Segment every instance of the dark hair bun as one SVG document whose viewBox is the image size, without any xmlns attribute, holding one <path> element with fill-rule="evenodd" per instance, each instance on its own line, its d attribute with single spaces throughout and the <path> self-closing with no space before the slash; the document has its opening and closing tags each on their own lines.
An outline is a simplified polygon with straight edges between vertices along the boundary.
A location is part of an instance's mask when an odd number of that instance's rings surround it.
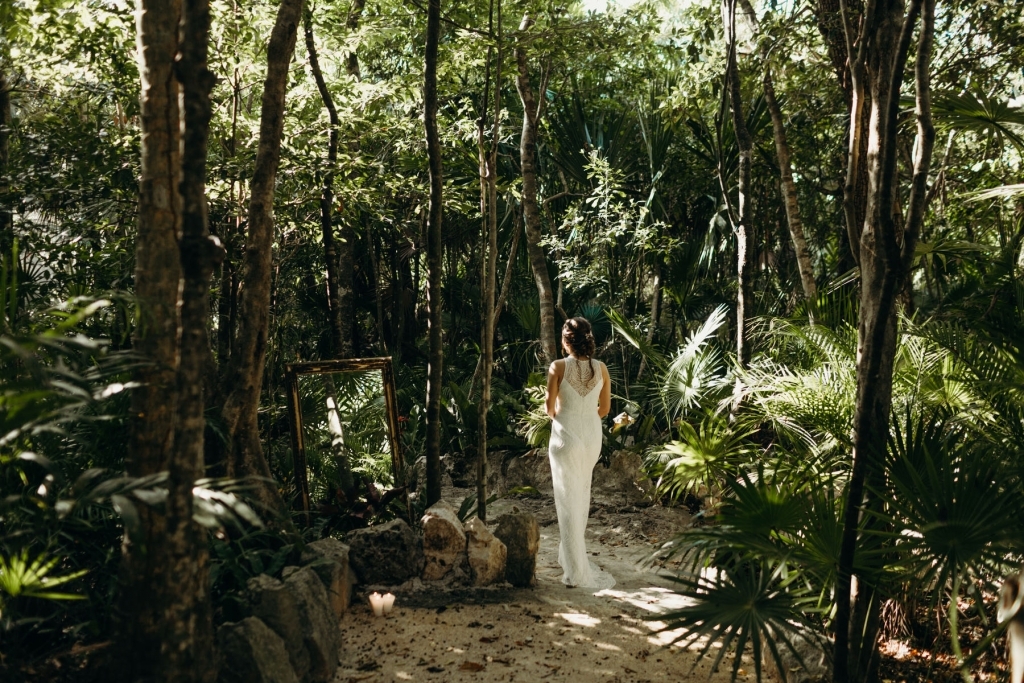
<svg viewBox="0 0 1024 683">
<path fill-rule="evenodd" d="M 596 344 L 591 325 L 584 317 L 575 317 L 566 320 L 563 326 L 562 335 L 563 340 L 575 356 L 587 358 L 592 357 L 596 350 Z"/>
</svg>

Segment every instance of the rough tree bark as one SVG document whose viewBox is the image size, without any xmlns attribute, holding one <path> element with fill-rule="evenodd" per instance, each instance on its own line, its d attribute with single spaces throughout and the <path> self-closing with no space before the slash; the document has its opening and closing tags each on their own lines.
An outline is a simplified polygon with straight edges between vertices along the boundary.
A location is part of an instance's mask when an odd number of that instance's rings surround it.
<svg viewBox="0 0 1024 683">
<path fill-rule="evenodd" d="M 845 20 L 848 54 L 854 54 L 852 46 L 857 45 L 856 56 L 851 65 L 854 110 L 870 97 L 869 125 L 865 130 L 857 125 L 851 138 L 845 202 L 848 223 L 863 213 L 865 222 L 847 226 L 860 260 L 861 280 L 853 466 L 848 487 L 837 577 L 833 679 L 838 683 L 872 680 L 877 666 L 877 623 L 866 603 L 878 604 L 872 588 L 859 582 L 857 594 L 853 595 L 853 569 L 856 557 L 862 511 L 874 505 L 871 483 L 881 475 L 889 427 L 892 391 L 892 376 L 897 334 L 896 302 L 908 273 L 927 206 L 927 181 L 935 139 L 930 112 L 930 64 L 934 26 L 934 0 L 913 0 L 905 17 L 903 0 L 877 0 L 867 5 L 858 34 L 846 14 Z M 910 196 L 902 232 L 895 217 L 898 154 L 897 135 L 900 89 L 918 14 L 921 18 L 915 66 L 917 129 Z M 868 189 L 866 206 L 858 212 L 856 186 L 860 163 L 867 164 Z M 869 139 L 869 154 L 863 158 L 857 151 L 861 145 L 860 135 Z"/>
<path fill-rule="evenodd" d="M 187 0 L 184 15 L 179 0 L 140 0 L 137 27 L 141 89 L 142 167 L 136 247 L 135 287 L 142 315 L 134 339 L 135 350 L 148 361 L 135 375 L 139 385 L 132 394 L 130 453 L 126 465 L 132 477 L 168 472 L 166 507 L 161 511 L 140 507 L 141 533 L 124 541 L 125 561 L 119 617 L 119 637 L 125 657 L 118 664 L 120 679 L 135 681 L 208 681 L 215 673 L 205 537 L 192 520 L 192 488 L 202 472 L 202 381 L 193 381 L 201 395 L 193 396 L 194 386 L 181 396 L 191 371 L 197 376 L 205 355 L 205 296 L 196 296 L 197 252 L 202 252 L 190 238 L 203 232 L 206 217 L 203 196 L 211 79 L 204 68 L 209 21 L 208 6 L 204 0 Z M 185 79 L 186 137 L 191 145 L 182 165 L 178 77 Z M 182 277 L 181 255 L 189 256 L 184 302 L 178 298 Z M 175 69 L 180 23 L 185 17 L 180 70 Z M 178 303 L 184 303 L 181 314 L 190 326 L 181 337 Z M 198 340 L 192 328 L 197 315 L 201 333 Z M 187 237 L 179 244 L 178 233 L 184 228 Z M 208 280 L 211 267 L 199 270 Z"/>
<path fill-rule="evenodd" d="M 737 305 L 736 309 L 737 323 L 737 359 L 742 368 L 749 362 L 750 350 L 746 340 L 746 321 L 753 303 L 753 295 L 751 279 L 751 255 L 749 233 L 751 225 L 751 200 L 750 196 L 751 180 L 752 142 L 743 113 L 737 57 L 736 34 L 736 0 L 725 0 L 723 8 L 727 42 L 727 60 L 726 83 L 731 105 L 732 121 L 739 153 L 738 176 L 738 199 L 736 219 L 733 228 L 737 242 Z"/>
<path fill-rule="evenodd" d="M 541 350 L 548 365 L 558 357 L 557 337 L 555 327 L 555 311 L 554 296 L 544 251 L 540 243 L 542 239 L 540 206 L 537 199 L 537 146 L 540 122 L 543 116 L 544 100 L 543 95 L 546 91 L 549 70 L 545 69 L 542 73 L 538 91 L 542 96 L 539 102 L 531 83 L 525 43 L 526 33 L 536 22 L 527 14 L 522 19 L 514 52 L 517 65 L 516 85 L 523 107 L 523 121 L 520 146 L 521 171 L 523 180 L 521 201 L 523 208 L 528 253 L 538 293 L 540 313 L 540 334 Z"/>
<path fill-rule="evenodd" d="M 257 498 L 270 509 L 281 509 L 282 503 L 276 488 L 270 481 L 271 473 L 263 453 L 258 430 L 257 413 L 266 357 L 271 287 L 272 246 L 274 231 L 273 206 L 275 181 L 280 159 L 280 144 L 283 131 L 285 96 L 289 66 L 294 53 L 304 0 L 282 0 L 267 48 L 268 67 L 262 98 L 260 130 L 254 174 L 250 184 L 247 240 L 243 265 L 242 288 L 238 311 L 238 331 L 233 347 L 230 365 L 225 377 L 224 403 L 222 413 L 228 438 L 228 474 L 235 477 L 254 476 L 264 480 L 257 490 Z"/>
<path fill-rule="evenodd" d="M 328 137 L 327 167 L 324 172 L 322 183 L 320 205 L 322 237 L 326 262 L 328 302 L 334 356 L 341 358 L 350 357 L 352 353 L 350 332 L 347 336 L 342 316 L 340 292 L 341 284 L 332 218 L 333 204 L 333 182 L 337 164 L 338 148 L 338 129 L 340 122 L 336 107 L 320 68 L 313 32 L 311 11 L 307 8 L 303 13 L 304 34 L 310 68 L 320 95 L 328 114 L 330 125 Z"/>
<path fill-rule="evenodd" d="M 767 44 L 760 40 L 760 50 L 764 67 L 763 84 L 765 99 L 772 121 L 774 139 L 779 167 L 784 206 L 791 237 L 794 247 L 804 297 L 807 302 L 809 319 L 814 323 L 814 309 L 817 296 L 816 287 L 810 253 L 805 236 L 792 169 L 791 154 L 781 109 L 776 96 L 769 58 Z M 740 0 L 744 11 L 756 23 L 756 14 L 749 0 Z"/>
<path fill-rule="evenodd" d="M 432 505 L 441 499 L 440 433 L 441 391 L 443 356 L 441 320 L 441 306 L 442 244 L 441 235 L 443 178 L 442 173 L 442 153 L 437 124 L 437 66 L 441 11 L 440 0 L 428 0 L 424 69 L 424 121 L 429 170 L 429 200 L 427 224 L 427 250 L 428 359 L 426 407 L 427 430 L 426 451 L 427 505 Z"/>
<path fill-rule="evenodd" d="M 173 71 L 181 9 L 179 0 L 139 0 L 137 25 L 141 95 L 141 172 L 136 245 L 135 291 L 142 311 L 133 342 L 134 350 L 149 361 L 134 374 L 139 385 L 132 394 L 130 451 L 126 464 L 129 475 L 142 476 L 164 471 L 174 447 L 178 329 L 177 306 L 180 275 L 177 234 L 181 226 L 179 109 L 178 104 L 179 86 Z M 154 674 L 161 661 L 161 642 L 186 637 L 186 633 L 165 634 L 164 612 L 175 596 L 167 595 L 164 589 L 174 583 L 165 573 L 168 557 L 181 550 L 162 542 L 167 536 L 167 519 L 143 508 L 144 530 L 141 538 L 125 539 L 126 558 L 121 630 L 126 678 L 134 679 Z"/>
<path fill-rule="evenodd" d="M 0 199 L 4 196 L 9 190 L 8 172 L 9 152 L 9 130 L 12 122 L 11 117 L 10 85 L 5 72 L 0 67 Z M 6 255 L 10 250 L 13 244 L 13 223 L 12 214 L 6 201 L 0 200 L 0 256 Z"/>
<path fill-rule="evenodd" d="M 223 257 L 223 246 L 209 233 L 205 190 L 207 149 L 211 110 L 210 92 L 216 79 L 207 66 L 210 20 L 210 0 L 184 0 L 182 38 L 177 74 L 183 90 L 184 127 L 181 192 L 183 205 L 181 238 L 179 245 L 183 282 L 181 287 L 177 422 L 175 432 L 173 461 L 168 468 L 170 477 L 167 516 L 185 542 L 186 552 L 176 557 L 168 572 L 177 578 L 178 599 L 171 605 L 165 617 L 188 624 L 188 642 L 173 647 L 163 644 L 166 652 L 178 652 L 181 658 L 179 669 L 195 680 L 213 680 L 215 655 L 209 585 L 209 561 L 205 531 L 192 520 L 192 489 L 196 480 L 204 477 L 205 378 L 211 351 L 208 332 L 210 282 L 215 268 Z M 180 680 L 172 675 L 167 680 Z"/>
<path fill-rule="evenodd" d="M 480 160 L 481 192 L 481 212 L 484 219 L 482 265 L 481 279 L 482 283 L 481 358 L 482 379 L 480 400 L 478 404 L 477 503 L 477 517 L 486 522 L 487 490 L 487 417 L 490 405 L 494 350 L 495 298 L 498 242 L 497 199 L 497 158 L 500 135 L 502 70 L 503 61 L 501 0 L 497 0 L 497 49 L 488 48 L 488 58 L 486 70 L 484 105 L 478 123 L 478 145 Z M 488 100 L 492 52 L 496 54 L 493 100 L 494 114 L 489 145 L 484 143 L 484 126 L 488 112 Z M 491 35 L 495 33 L 494 4 L 492 0 L 489 27 Z"/>
</svg>

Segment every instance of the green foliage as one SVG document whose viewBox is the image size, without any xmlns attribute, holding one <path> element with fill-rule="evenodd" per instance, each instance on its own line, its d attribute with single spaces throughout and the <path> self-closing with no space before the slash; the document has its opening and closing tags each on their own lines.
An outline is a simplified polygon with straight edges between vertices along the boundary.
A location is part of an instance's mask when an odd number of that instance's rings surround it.
<svg viewBox="0 0 1024 683">
<path fill-rule="evenodd" d="M 47 558 L 42 554 L 30 560 L 27 548 L 9 558 L 0 556 L 0 588 L 7 596 L 7 600 L 20 597 L 50 600 L 76 600 L 83 599 L 82 595 L 59 592 L 52 590 L 61 585 L 75 580 L 86 574 L 86 569 L 60 576 L 54 576 L 50 574 L 59 562 L 59 558 Z M 0 599 L 0 613 L 2 610 L 5 599 Z"/>
<path fill-rule="evenodd" d="M 464 523 L 477 513 L 478 507 L 477 503 L 478 499 L 476 493 L 469 493 L 463 500 L 457 512 L 457 516 L 460 522 Z M 486 499 L 486 504 L 489 505 L 499 499 L 499 494 L 493 494 Z"/>
<path fill-rule="evenodd" d="M 552 421 L 545 408 L 546 396 L 546 376 L 542 373 L 535 373 L 530 376 L 523 391 L 523 394 L 529 409 L 520 414 L 519 425 L 520 432 L 527 443 L 533 447 L 540 447 L 546 445 L 550 437 Z"/>
<path fill-rule="evenodd" d="M 785 680 L 785 669 L 782 664 L 784 654 L 788 654 L 803 666 L 803 658 L 794 646 L 794 636 L 816 638 L 810 620 L 797 617 L 813 610 L 814 598 L 807 589 L 799 585 L 796 574 L 787 578 L 781 567 L 765 563 L 742 563 L 736 566 L 721 567 L 700 578 L 673 577 L 681 593 L 691 597 L 694 603 L 659 616 L 666 624 L 665 629 L 685 628 L 685 633 L 672 641 L 688 647 L 704 640 L 699 653 L 702 658 L 718 648 L 712 664 L 713 671 L 730 652 L 737 653 L 732 657 L 731 678 L 736 681 L 742 661 L 740 654 L 751 647 L 756 678 L 762 680 L 762 663 L 766 655 L 771 657 Z"/>
<path fill-rule="evenodd" d="M 742 466 L 749 463 L 752 452 L 749 441 L 750 434 L 732 429 L 722 417 L 710 414 L 705 416 L 697 428 L 682 420 L 678 424 L 679 438 L 651 451 L 645 459 L 645 468 L 655 480 L 657 494 L 675 502 L 679 501 L 686 493 L 697 494 L 702 491 L 713 497 L 730 480 L 742 471 Z"/>
<path fill-rule="evenodd" d="M 731 651 L 827 632 L 843 489 L 849 470 L 855 394 L 859 276 L 841 225 L 847 108 L 811 8 L 800 4 L 757 4 L 768 64 L 740 56 L 741 87 L 754 146 L 750 201 L 754 300 L 748 313 L 755 359 L 742 371 L 733 362 L 736 241 L 729 224 L 738 151 L 722 83 L 724 53 L 719 8 L 704 2 L 664 8 L 648 2 L 599 14 L 573 5 L 525 8 L 538 20 L 528 39 L 514 31 L 519 15 L 505 11 L 498 166 L 499 276 L 511 275 L 497 325 L 496 362 L 488 422 L 489 448 L 514 453 L 545 445 L 550 435 L 538 341 L 541 314 L 528 252 L 511 238 L 523 232 L 519 135 L 523 115 L 514 82 L 513 41 L 524 41 L 533 83 L 549 68 L 537 163 L 544 252 L 561 314 L 590 317 L 614 386 L 612 414 L 627 411 L 633 423 L 606 433 L 606 447 L 642 451 L 667 500 L 704 490 L 716 498 L 700 529 L 683 535 L 699 565 L 718 568 L 703 587 L 679 584 L 700 606 L 678 618 Z M 44 642 L 106 632 L 113 598 L 121 538 L 135 528 L 139 505 L 160 506 L 165 482 L 124 478 L 135 309 L 133 251 L 139 173 L 139 98 L 131 6 L 119 1 L 22 0 L 0 4 L 0 68 L 13 86 L 9 161 L 0 172 L 0 204 L 14 219 L 0 267 L 0 558 L 59 559 L 48 576 L 80 576 L 72 585 L 87 601 L 18 603 Z M 999 522 L 1024 473 L 1024 222 L 1020 214 L 1022 20 L 1022 4 L 956 2 L 940 9 L 932 110 L 940 135 L 929 183 L 932 200 L 904 300 L 894 382 L 896 424 L 878 490 L 884 500 L 861 572 L 893 595 L 934 604 L 996 576 L 1016 541 L 981 529 Z M 311 7 L 322 69 L 341 121 L 338 166 L 326 168 L 328 116 L 306 67 L 291 70 L 276 191 L 271 316 L 259 422 L 272 475 L 292 482 L 284 365 L 337 356 L 330 334 L 319 198 L 323 178 L 333 173 L 335 238 L 352 249 L 355 354 L 395 358 L 407 480 L 393 482 L 377 391 L 355 388 L 351 430 L 307 440 L 316 499 L 334 508 L 340 526 L 404 512 L 401 492 L 418 493 L 424 467 L 426 359 L 424 223 L 428 177 L 422 143 L 422 14 L 392 1 L 367 7 L 355 32 L 345 29 L 350 5 L 329 0 Z M 489 4 L 473 2 L 451 7 L 441 41 L 439 118 L 445 166 L 442 308 L 445 339 L 442 440 L 448 459 L 464 465 L 476 459 L 478 388 L 471 383 L 479 355 L 481 226 L 476 128 L 483 111 Z M 207 182 L 210 227 L 228 251 L 212 289 L 211 389 L 231 359 L 245 249 L 248 184 L 254 171 L 266 42 L 277 6 L 266 0 L 242 5 L 214 0 L 210 67 L 215 75 Z M 225 618 L 246 578 L 293 560 L 301 540 L 259 527 L 238 481 L 205 480 L 195 489 L 197 519 L 211 529 L 215 593 Z M 804 303 L 779 189 L 777 159 L 762 91 L 761 67 L 770 65 L 790 142 L 796 187 L 819 295 Z M 906 190 L 912 117 L 902 117 L 897 196 Z M 325 386 L 305 394 L 303 409 L 326 405 Z M 986 477 L 1001 482 L 983 502 L 978 493 Z M 349 461 L 355 480 L 344 483 L 340 455 Z M 350 53 L 358 57 L 359 78 L 348 73 Z M 330 512 L 313 532 L 330 532 Z"/>
</svg>

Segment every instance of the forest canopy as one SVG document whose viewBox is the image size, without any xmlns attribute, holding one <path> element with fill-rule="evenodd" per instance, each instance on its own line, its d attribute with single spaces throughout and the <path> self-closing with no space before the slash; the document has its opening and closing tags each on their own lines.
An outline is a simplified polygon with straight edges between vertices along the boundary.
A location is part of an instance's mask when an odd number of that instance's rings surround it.
<svg viewBox="0 0 1024 683">
<path fill-rule="evenodd" d="M 677 590 L 694 601 L 669 620 L 737 671 L 743 654 L 778 662 L 810 641 L 826 654 L 835 681 L 877 681 L 886 639 L 903 638 L 945 654 L 948 671 L 988 676 L 1001 665 L 991 649 L 1008 623 L 995 618 L 996 591 L 1024 551 L 1024 144 L 1024 3 L 965 0 L 659 0 L 612 4 L 479 0 L 4 0 L 0 19 L 0 671 L 16 672 L 76 643 L 119 642 L 119 680 L 215 680 L 215 625 L 236 617 L 237 596 L 251 575 L 277 572 L 311 540 L 395 517 L 407 493 L 416 518 L 439 498 L 445 476 L 475 488 L 474 513 L 486 520 L 488 468 L 547 444 L 543 373 L 561 355 L 560 328 L 575 315 L 589 319 L 614 388 L 602 459 L 622 449 L 641 456 L 658 505 L 689 505 L 701 520 L 658 551 L 684 561 Z M 337 457 L 328 437 L 308 465 L 321 476 L 318 522 L 306 528 L 293 463 L 288 363 L 390 356 L 394 370 L 402 468 L 392 469 L 386 434 L 370 420 L 385 411 L 377 384 L 360 394 L 361 421 Z M 317 386 L 316 402 L 336 395 L 330 382 Z"/>
</svg>

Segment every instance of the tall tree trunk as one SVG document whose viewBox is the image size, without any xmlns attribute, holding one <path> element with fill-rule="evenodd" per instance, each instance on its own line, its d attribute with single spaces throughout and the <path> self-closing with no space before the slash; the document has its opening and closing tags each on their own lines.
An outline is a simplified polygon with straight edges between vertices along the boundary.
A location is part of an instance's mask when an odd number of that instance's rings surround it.
<svg viewBox="0 0 1024 683">
<path fill-rule="evenodd" d="M 141 533 L 124 539 L 125 558 L 119 634 L 124 658 L 120 663 L 122 680 L 199 681 L 194 666 L 211 662 L 196 662 L 195 636 L 209 633 L 209 614 L 191 610 L 203 602 L 205 586 L 205 567 L 190 567 L 196 548 L 191 522 L 191 468 L 180 468 L 175 440 L 179 340 L 178 297 L 181 274 L 178 233 L 182 226 L 179 85 L 174 68 L 182 10 L 180 0 L 139 0 L 137 27 L 141 89 L 141 174 L 136 245 L 135 286 L 142 316 L 135 330 L 134 349 L 148 362 L 134 374 L 139 386 L 132 393 L 130 452 L 126 464 L 129 475 L 144 476 L 170 470 L 166 513 L 140 507 Z"/>
<path fill-rule="evenodd" d="M 877 666 L 877 621 L 865 605 L 878 599 L 872 587 L 859 582 L 856 596 L 852 589 L 862 510 L 874 507 L 873 483 L 882 477 L 891 406 L 892 376 L 897 334 L 896 300 L 909 269 L 927 205 L 927 180 L 935 138 L 930 113 L 930 63 L 934 25 L 934 0 L 913 0 L 905 18 L 902 0 L 878 0 L 865 13 L 857 40 L 858 52 L 851 66 L 854 108 L 867 92 L 871 99 L 869 127 L 855 132 L 872 140 L 866 159 L 855 153 L 862 141 L 851 135 L 846 197 L 848 221 L 855 217 L 857 163 L 866 163 L 869 182 L 864 224 L 847 226 L 858 247 L 861 271 L 861 287 L 853 466 L 849 481 L 837 575 L 834 667 L 833 676 L 836 683 L 871 681 Z M 915 67 L 917 134 L 911 192 L 904 229 L 900 236 L 894 216 L 897 160 L 897 127 L 900 87 L 918 14 L 922 15 Z M 853 36 L 853 26 L 845 16 L 848 35 Z"/>
<path fill-rule="evenodd" d="M 726 0 L 723 8 L 728 45 L 726 83 L 731 104 L 732 121 L 739 152 L 738 177 L 738 199 L 736 220 L 733 226 L 737 241 L 737 358 L 742 368 L 746 366 L 750 357 L 750 350 L 746 340 L 746 322 L 753 304 L 753 294 L 751 278 L 751 247 L 749 233 L 751 226 L 751 199 L 750 194 L 751 180 L 752 142 L 743 113 L 737 57 L 736 34 L 736 0 Z"/>
<path fill-rule="evenodd" d="M 849 255 L 843 254 L 839 263 L 844 267 L 858 264 L 860 256 L 858 241 L 859 228 L 851 232 L 851 226 L 862 226 L 864 222 L 868 190 L 868 165 L 860 160 L 867 159 L 869 135 L 862 133 L 868 129 L 871 110 L 870 91 L 862 89 L 854 98 L 854 79 L 851 63 L 857 56 L 853 43 L 864 13 L 863 0 L 818 0 L 814 6 L 816 12 L 818 28 L 824 40 L 829 57 L 848 108 L 848 122 L 846 160 L 846 168 L 857 168 L 857 175 L 847 178 L 847 183 L 853 188 L 845 193 L 846 197 L 847 224 L 846 239 Z M 855 153 L 858 158 L 851 163 L 848 157 Z M 853 138 L 859 141 L 856 146 L 849 143 Z"/>
<path fill-rule="evenodd" d="M 442 244 L 441 236 L 443 179 L 442 174 L 442 153 L 437 124 L 437 66 L 441 11 L 440 0 L 428 0 L 424 69 L 424 125 L 429 167 L 429 200 L 427 224 L 427 261 L 428 359 L 426 405 L 427 432 L 426 453 L 427 505 L 433 505 L 441 498 L 440 431 L 441 391 L 443 357 L 441 308 Z"/>
<path fill-rule="evenodd" d="M 215 268 L 224 256 L 219 240 L 209 234 L 205 189 L 208 133 L 211 114 L 210 92 L 216 79 L 207 66 L 210 20 L 209 0 L 184 0 L 182 38 L 177 74 L 183 90 L 184 128 L 181 193 L 183 205 L 181 238 L 179 250 L 183 277 L 180 312 L 181 337 L 179 354 L 177 419 L 167 505 L 168 521 L 182 537 L 185 552 L 177 557 L 169 572 L 178 579 L 177 596 L 166 617 L 189 625 L 188 641 L 174 644 L 164 643 L 164 651 L 177 653 L 179 658 L 177 669 L 193 680 L 211 681 L 215 679 L 213 626 L 209 587 L 209 560 L 205 531 L 192 520 L 192 490 L 196 480 L 204 477 L 205 380 L 211 357 L 208 332 L 210 282 Z M 168 676 L 168 680 L 182 680 L 176 676 Z"/>
<path fill-rule="evenodd" d="M 512 241 L 500 291 L 494 306 L 495 314 L 492 318 L 492 337 L 496 334 L 501 312 L 507 298 L 513 277 L 515 261 L 519 243 L 522 232 L 517 220 L 513 220 L 513 226 Z M 476 364 L 470 385 L 475 388 L 482 369 L 482 355 Z"/>
<path fill-rule="evenodd" d="M 493 99 L 494 114 L 490 144 L 485 147 L 484 136 L 484 125 L 488 111 L 488 90 L 485 89 L 484 105 L 478 124 L 478 144 L 480 157 L 481 189 L 481 207 L 484 220 L 482 266 L 482 288 L 481 352 L 482 380 L 480 400 L 478 407 L 477 515 L 482 521 L 486 521 L 487 489 L 487 441 L 488 437 L 487 420 L 491 399 L 491 380 L 493 371 L 495 303 L 498 237 L 497 205 L 497 157 L 500 134 L 502 67 L 503 61 L 501 0 L 497 0 L 497 44 Z M 488 48 L 487 78 L 485 78 L 485 88 L 490 88 L 490 61 L 493 49 Z M 491 7 L 490 33 L 494 34 L 494 1 Z"/>
<path fill-rule="evenodd" d="M 346 28 L 350 34 L 354 32 L 358 29 L 360 20 L 364 10 L 365 4 L 365 0 L 352 0 L 349 12 L 346 19 Z M 358 80 L 362 78 L 357 53 L 353 50 L 348 56 L 346 63 L 347 73 L 351 76 Z"/>
<path fill-rule="evenodd" d="M 333 203 L 333 181 L 337 163 L 339 118 L 333 99 L 328 89 L 319 64 L 313 31 L 311 11 L 307 8 L 303 13 L 303 21 L 305 40 L 311 72 L 329 117 L 327 165 L 323 176 L 320 205 L 322 237 L 326 262 L 328 302 L 333 351 L 336 357 L 350 357 L 352 352 L 351 343 L 351 334 L 346 335 L 342 318 L 340 289 L 340 279 L 332 219 Z"/>
<path fill-rule="evenodd" d="M 0 67 L 0 257 L 5 256 L 10 250 L 13 244 L 13 220 L 9 205 L 3 198 L 9 190 L 9 133 L 12 122 L 11 111 L 10 86 L 5 72 Z"/>
<path fill-rule="evenodd" d="M 351 357 L 356 354 L 355 337 L 355 291 L 354 287 L 356 231 L 354 221 L 342 220 L 339 224 L 338 239 L 336 240 L 338 284 L 338 315 L 341 331 L 341 345 L 338 351 L 339 357 Z M 349 34 L 356 32 L 365 6 L 365 0 L 353 0 L 345 23 Z M 347 73 L 358 81 L 361 77 L 357 53 L 353 50 L 348 56 L 346 64 Z M 357 154 L 360 148 L 358 139 L 354 138 L 348 142 L 350 153 Z"/>
<path fill-rule="evenodd" d="M 823 39 L 835 75 L 846 100 L 848 108 L 852 105 L 853 86 L 849 61 L 850 57 L 842 15 L 843 0 L 818 0 L 814 5 L 818 29 Z M 852 25 L 856 26 L 862 11 L 862 0 L 846 0 L 845 5 Z"/>
<path fill-rule="evenodd" d="M 222 413 L 228 438 L 228 475 L 237 477 L 254 476 L 270 480 L 271 474 L 259 437 L 257 414 L 266 357 L 270 304 L 272 249 L 274 233 L 273 206 L 275 181 L 280 159 L 280 146 L 284 122 L 285 96 L 289 66 L 294 53 L 304 0 L 282 0 L 267 48 L 268 67 L 262 98 L 260 130 L 254 173 L 251 183 L 247 234 L 238 317 L 238 332 L 225 382 L 225 398 Z M 257 490 L 258 500 L 270 508 L 281 509 L 282 505 L 277 489 L 272 483 L 263 482 Z"/>
<path fill-rule="evenodd" d="M 525 34 L 535 22 L 527 13 L 522 19 L 514 52 L 517 65 L 516 85 L 524 109 L 520 148 L 521 170 L 523 182 L 521 200 L 523 208 L 528 252 L 539 299 L 541 350 L 548 365 L 558 357 L 557 337 L 555 327 L 555 313 L 554 296 L 544 251 L 540 243 L 542 239 L 540 206 L 537 197 L 538 188 L 537 147 L 540 122 L 543 116 L 544 102 L 543 96 L 547 87 L 548 69 L 543 70 L 538 91 L 543 98 L 538 101 L 531 83 L 525 41 Z"/>
<path fill-rule="evenodd" d="M 804 297 L 807 302 L 809 319 L 814 323 L 814 308 L 817 296 L 816 287 L 810 253 L 804 233 L 795 184 L 792 172 L 791 154 L 781 109 L 776 96 L 769 58 L 767 44 L 761 40 L 761 54 L 764 68 L 763 81 L 765 99 L 772 121 L 773 133 L 780 173 L 784 207 L 797 262 Z M 749 0 L 740 0 L 745 13 L 756 22 L 756 14 Z"/>
<path fill-rule="evenodd" d="M 218 314 L 217 357 L 218 364 L 222 368 L 228 367 L 235 328 L 235 316 L 237 305 L 237 287 L 236 274 L 233 261 L 232 239 L 234 235 L 240 232 L 240 198 L 236 196 L 236 186 L 242 184 L 232 177 L 229 192 L 230 213 L 223 223 L 222 236 L 222 245 L 225 249 L 225 255 L 220 267 L 220 287 L 217 304 Z M 231 123 L 231 136 L 228 141 L 228 158 L 234 158 L 237 151 L 238 117 L 241 104 L 241 83 L 239 70 L 236 63 L 232 76 Z M 237 4 L 233 4 L 234 21 L 237 26 Z M 218 460 L 223 461 L 223 453 L 217 453 Z"/>
</svg>

